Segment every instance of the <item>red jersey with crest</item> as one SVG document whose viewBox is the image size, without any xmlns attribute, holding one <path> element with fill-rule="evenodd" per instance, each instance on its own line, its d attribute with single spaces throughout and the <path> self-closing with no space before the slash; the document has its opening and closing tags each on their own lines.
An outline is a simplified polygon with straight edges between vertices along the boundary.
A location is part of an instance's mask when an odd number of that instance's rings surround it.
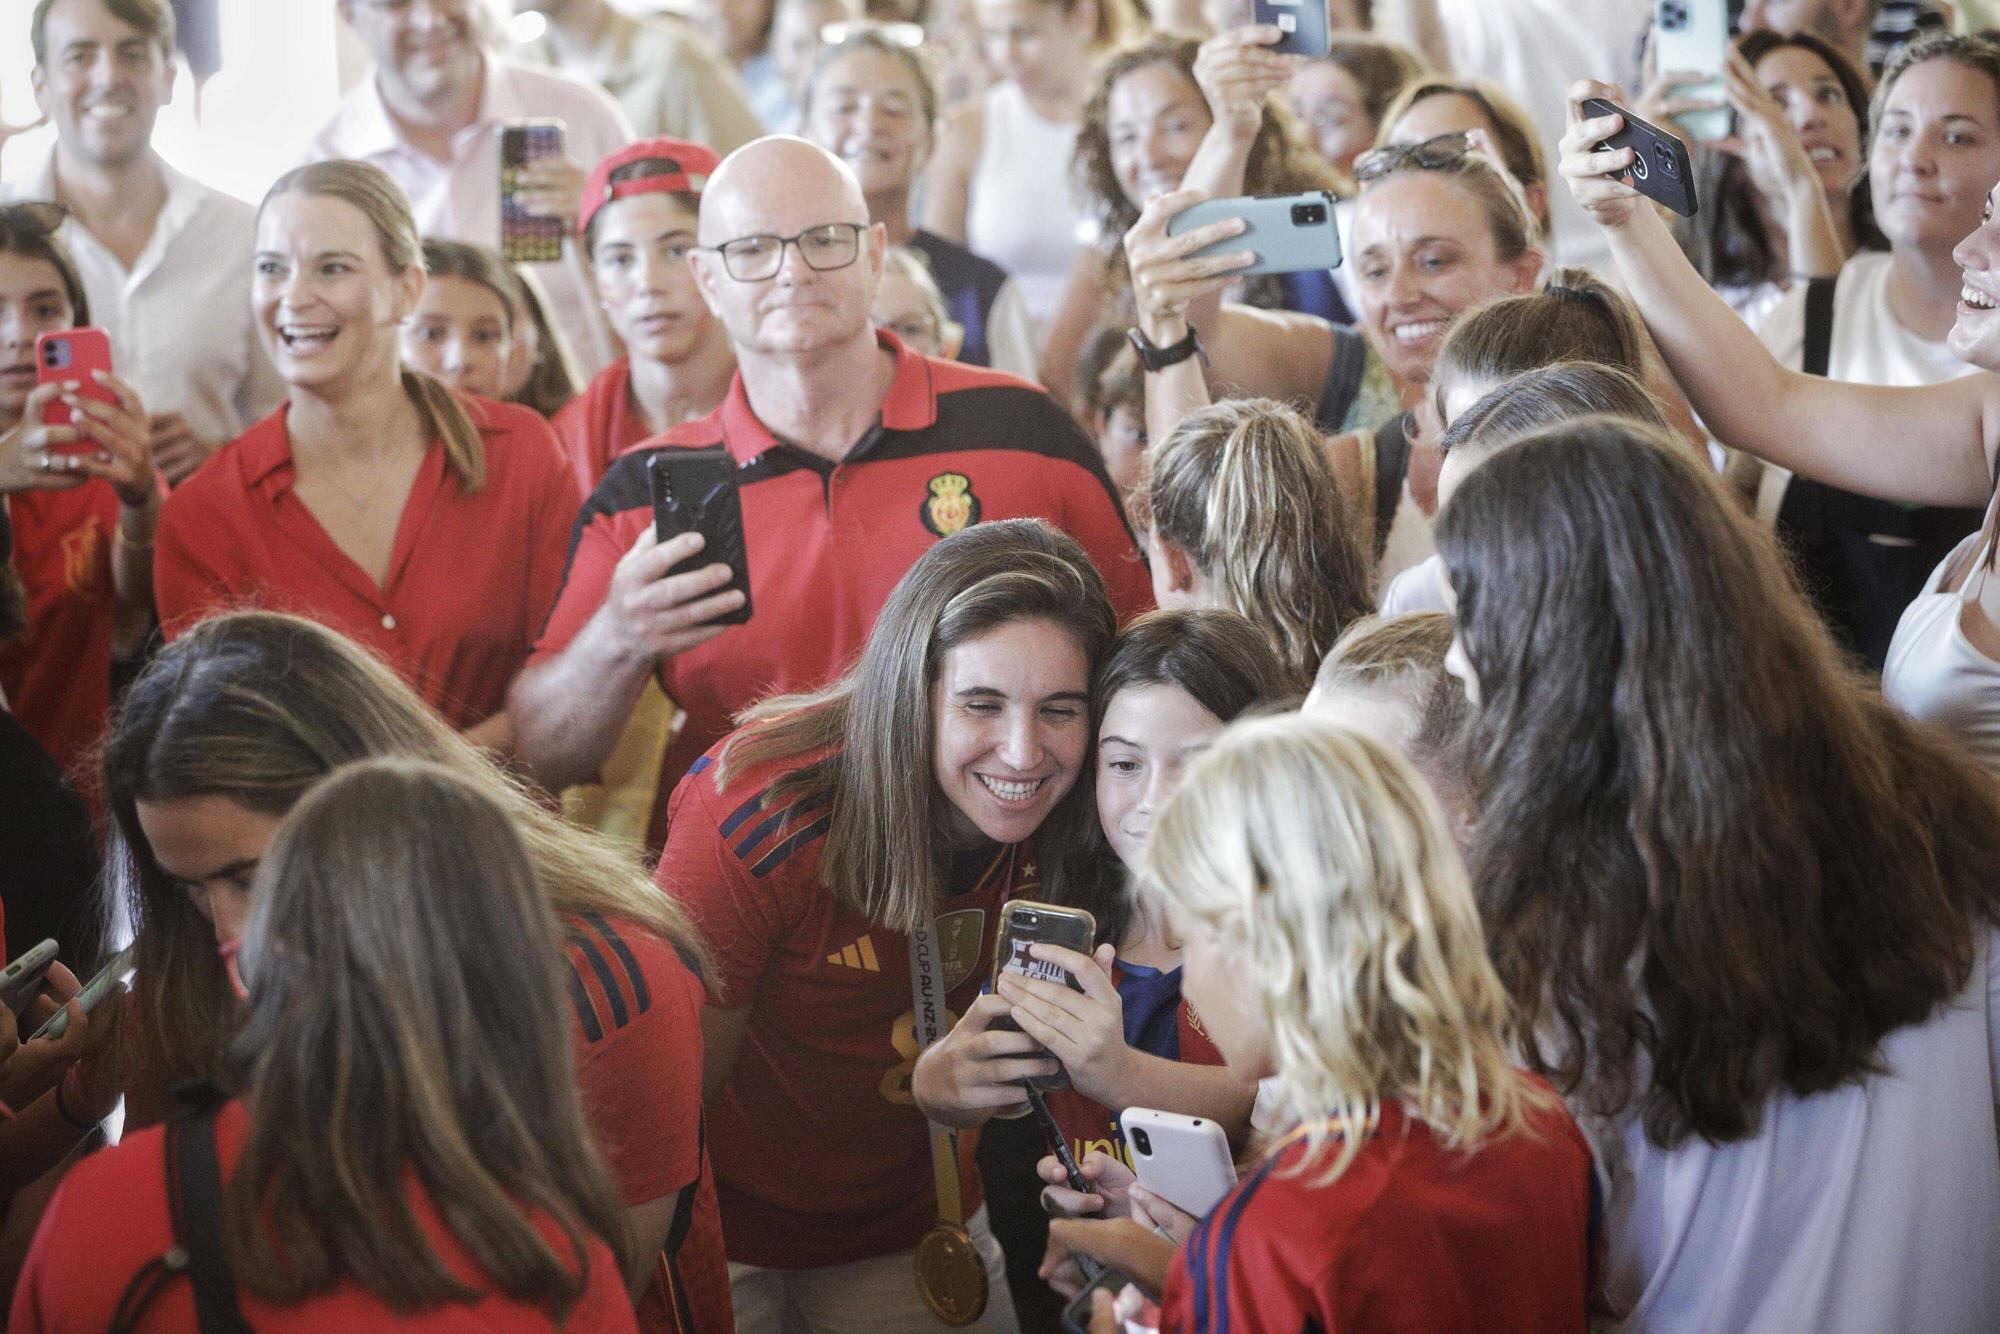
<svg viewBox="0 0 2000 1334">
<path fill-rule="evenodd" d="M 651 1283 L 639 1305 L 639 1328 L 647 1334 L 727 1334 L 734 1326 L 714 1182 L 705 1141 L 701 1093 L 703 985 L 693 957 L 639 923 L 584 911 L 566 916 L 567 986 L 574 1015 L 577 1073 L 585 1109 L 625 1206 L 635 1206 L 679 1192 L 675 1213 Z"/>
<path fill-rule="evenodd" d="M 1162 1294 L 1161 1334 L 1292 1334 L 1308 1330 L 1342 1334 L 1435 1334 L 1439 1331 L 1507 1331 L 1511 1334 L 1584 1334 L 1590 1271 L 1591 1153 L 1580 1130 L 1558 1100 L 1530 1118 L 1530 1133 L 1492 1139 L 1467 1155 L 1440 1146 L 1426 1125 L 1387 1103 L 1367 1142 L 1343 1174 L 1331 1184 L 1316 1184 L 1327 1156 L 1301 1174 L 1291 1174 L 1305 1152 L 1302 1133 L 1285 1140 L 1198 1224 L 1173 1261 Z"/>
<path fill-rule="evenodd" d="M 0 649 L 0 686 L 13 713 L 39 745 L 72 777 L 77 777 L 86 755 L 106 726 L 110 703 L 110 669 L 116 602 L 110 559 L 121 507 L 114 489 L 103 480 L 93 479 L 63 491 L 22 491 L 0 497 L 7 508 L 14 534 L 14 562 L 27 596 L 28 629 L 18 640 Z"/>
<path fill-rule="evenodd" d="M 1110 1108 L 1072 1087 L 1046 1093 L 1046 1103 L 1079 1162 L 1092 1151 L 1102 1151 L 1130 1167 L 1133 1163 L 1117 1119 L 1123 1108 Z M 1175 1001 L 1172 1023 L 1172 1050 L 1149 1050 L 1149 1054 L 1193 1065 L 1221 1066 L 1227 1063 L 1183 996 Z M 1127 989 L 1128 969 L 1114 961 L 1112 978 L 1123 994 Z M 1128 1043 L 1131 1028 L 1128 997 Z"/>
<path fill-rule="evenodd" d="M 693 761 L 726 735 L 739 711 L 769 695 L 817 688 L 841 674 L 862 647 L 876 615 L 901 576 L 942 537 L 983 519 L 1042 517 L 1074 538 L 1095 561 L 1121 620 L 1152 607 L 1151 582 L 1097 450 L 1064 410 L 1041 389 L 1007 375 L 920 356 L 878 329 L 882 345 L 896 354 L 896 371 L 877 426 L 837 465 L 781 442 L 756 417 L 739 374 L 718 411 L 645 442 L 613 463 L 579 514 L 565 583 L 536 651 L 537 661 L 561 651 L 605 601 L 613 569 L 653 520 L 647 462 L 658 449 L 724 445 L 738 464 L 753 609 L 752 620 L 661 664 L 660 685 L 687 717 L 666 755 L 660 791 L 667 794 Z M 648 842 L 658 846 L 666 833 L 657 811 Z"/>
<path fill-rule="evenodd" d="M 649 434 L 647 422 L 630 400 L 631 375 L 629 358 L 621 358 L 594 377 L 584 389 L 550 419 L 565 457 L 575 474 L 581 495 L 589 495 L 616 458 L 643 441 Z"/>
<path fill-rule="evenodd" d="M 716 791 L 712 753 L 699 759 L 671 797 L 669 837 L 657 869 L 658 883 L 689 909 L 718 967 L 709 984 L 709 1003 L 748 1011 L 748 1027 L 740 1058 L 728 1083 L 709 1105 L 709 1128 L 729 1260 L 770 1268 L 807 1270 L 890 1254 L 913 1247 L 936 1218 L 927 1122 L 913 1101 L 909 1082 L 917 1054 L 907 936 L 876 925 L 820 885 L 820 860 L 829 819 L 825 794 L 780 803 L 770 798 L 771 784 L 787 770 L 769 767 L 740 775 L 727 791 Z M 990 845 L 959 858 L 935 916 L 948 1015 L 953 1022 L 977 997 L 990 969 L 999 907 L 1033 888 L 1035 872 L 1028 847 Z M 982 1199 L 967 1137 L 961 1137 L 962 1193 L 968 1215 Z"/>
</svg>

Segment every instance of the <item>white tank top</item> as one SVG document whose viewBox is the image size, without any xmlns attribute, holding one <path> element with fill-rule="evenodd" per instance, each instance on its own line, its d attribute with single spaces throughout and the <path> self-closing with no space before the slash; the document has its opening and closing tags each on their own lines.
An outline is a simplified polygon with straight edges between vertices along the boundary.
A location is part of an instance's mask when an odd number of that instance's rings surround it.
<svg viewBox="0 0 2000 1334">
<path fill-rule="evenodd" d="M 1976 603 L 1989 574 L 1988 562 L 1997 498 L 1981 531 L 1968 536 L 1940 563 L 1922 592 L 1901 616 L 1884 665 L 1883 690 L 1890 702 L 1911 717 L 1940 725 L 1953 734 L 1988 771 L 2000 775 L 2000 665 L 1969 641 L 1962 624 L 1969 604 Z M 1961 588 L 1955 592 L 1941 592 L 1951 572 L 1966 570 Z"/>
<path fill-rule="evenodd" d="M 1049 122 L 1036 114 L 1017 85 L 1005 81 L 985 93 L 982 149 L 971 179 L 966 225 L 969 249 L 1004 268 L 1015 280 L 1039 335 L 1058 306 L 1067 272 L 1079 248 L 1079 229 L 1083 220 L 1069 189 L 1069 175 L 1078 125 Z"/>
</svg>

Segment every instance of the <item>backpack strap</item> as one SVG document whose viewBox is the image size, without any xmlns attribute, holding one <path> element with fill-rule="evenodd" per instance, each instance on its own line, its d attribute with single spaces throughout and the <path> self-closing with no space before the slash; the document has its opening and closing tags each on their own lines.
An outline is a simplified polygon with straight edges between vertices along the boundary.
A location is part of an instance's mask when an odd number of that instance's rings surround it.
<svg viewBox="0 0 2000 1334">
<path fill-rule="evenodd" d="M 215 1136 L 215 1120 L 220 1104 L 212 1102 L 197 1113 L 169 1122 L 165 1134 L 167 1186 L 176 1247 L 186 1253 L 188 1273 L 193 1285 L 200 1334 L 253 1334 L 238 1305 L 236 1285 L 221 1231 L 222 1180 Z"/>
<path fill-rule="evenodd" d="M 1367 369 L 1368 346 L 1364 337 L 1351 329 L 1337 325 L 1332 328 L 1333 350 L 1329 372 L 1315 411 L 1316 423 L 1324 433 L 1335 434 L 1341 432 L 1358 395 Z"/>
<path fill-rule="evenodd" d="M 1803 345 L 1800 369 L 1805 373 L 1823 378 L 1827 376 L 1830 363 L 1830 346 L 1833 329 L 1835 292 L 1838 279 L 1837 275 L 1810 279 L 1807 284 L 1804 303 Z"/>
<path fill-rule="evenodd" d="M 1391 529 L 1402 498 L 1411 450 L 1409 434 L 1410 414 L 1406 411 L 1390 419 L 1374 432 L 1371 441 L 1375 458 L 1374 517 L 1373 547 L 1375 560 L 1380 561 L 1385 552 Z"/>
</svg>

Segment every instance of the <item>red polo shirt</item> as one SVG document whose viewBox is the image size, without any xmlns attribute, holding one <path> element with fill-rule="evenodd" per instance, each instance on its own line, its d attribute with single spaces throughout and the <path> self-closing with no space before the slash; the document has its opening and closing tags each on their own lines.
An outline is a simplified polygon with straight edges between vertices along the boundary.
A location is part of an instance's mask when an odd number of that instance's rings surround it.
<svg viewBox="0 0 2000 1334">
<path fill-rule="evenodd" d="M 387 584 L 379 585 L 337 546 L 294 492 L 295 473 L 286 425 L 287 404 L 227 446 L 170 496 L 162 509 L 154 560 L 156 597 L 163 627 L 170 638 L 205 615 L 245 605 L 298 613 L 318 620 L 381 654 L 456 728 L 474 726 L 503 708 L 510 683 L 523 665 L 559 586 L 578 494 L 547 423 L 530 409 L 467 396 L 463 399 L 480 431 L 488 457 L 485 486 L 468 494 L 447 466 L 442 440 L 431 445 L 400 515 Z"/>
<path fill-rule="evenodd" d="M 717 412 L 656 437 L 618 459 L 583 506 L 563 590 L 536 650 L 538 660 L 559 653 L 603 603 L 614 567 L 652 519 L 647 459 L 660 448 L 725 445 L 738 462 L 754 618 L 661 665 L 661 687 L 686 713 L 685 725 L 667 751 L 659 792 L 667 794 L 696 758 L 726 735 L 737 712 L 768 695 L 819 687 L 840 674 L 863 646 L 876 614 L 905 571 L 943 536 L 982 519 L 1040 517 L 1077 539 L 1098 566 L 1121 620 L 1152 607 L 1151 582 L 1096 448 L 1046 392 L 1012 376 L 921 356 L 878 329 L 880 343 L 897 355 L 896 371 L 877 426 L 837 465 L 781 442 L 756 418 L 739 374 Z M 665 801 L 656 810 L 648 843 L 661 844 Z"/>
<path fill-rule="evenodd" d="M 620 359 L 593 378 L 581 393 L 550 418 L 563 453 L 577 479 L 581 494 L 588 495 L 601 479 L 615 458 L 642 442 L 649 433 L 645 418 L 633 406 L 630 391 L 631 376 L 629 357 Z"/>
<path fill-rule="evenodd" d="M 110 561 L 121 506 L 111 485 L 95 478 L 65 491 L 22 491 L 4 497 L 14 532 L 14 562 L 27 595 L 28 628 L 19 640 L 0 650 L 0 685 L 12 711 L 36 742 L 73 778 L 106 725 L 109 707 L 111 646 L 117 602 Z"/>
<path fill-rule="evenodd" d="M 84 1158 L 67 1174 L 42 1218 L 15 1292 L 7 1328 L 15 1334 L 99 1334 L 110 1327 L 128 1286 L 174 1244 L 164 1162 L 164 1127 L 130 1133 L 120 1144 Z M 588 1243 L 589 1278 L 585 1293 L 560 1327 L 542 1310 L 498 1294 L 421 1189 L 413 1187 L 410 1205 L 416 1223 L 449 1271 L 479 1295 L 471 1301 L 419 1313 L 399 1312 L 349 1279 L 295 1306 L 277 1307 L 239 1291 L 239 1303 L 249 1328 L 265 1332 L 395 1329 L 440 1334 L 476 1329 L 494 1334 L 526 1334 L 563 1329 L 609 1334 L 637 1331 L 622 1278 L 608 1246 L 594 1237 Z M 192 1285 L 185 1276 L 167 1277 L 136 1328 L 146 1334 L 194 1334 L 198 1329 Z M 249 1129 L 249 1115 L 240 1101 L 224 1107 L 216 1118 L 216 1141 L 226 1185 Z M 542 1232 L 563 1256 L 570 1251 L 552 1222 Z"/>
</svg>

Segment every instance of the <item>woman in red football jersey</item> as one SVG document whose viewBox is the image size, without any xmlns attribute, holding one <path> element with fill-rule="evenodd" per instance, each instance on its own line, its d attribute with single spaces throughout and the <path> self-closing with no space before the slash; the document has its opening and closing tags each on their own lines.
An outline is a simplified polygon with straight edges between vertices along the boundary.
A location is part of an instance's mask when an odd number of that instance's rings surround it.
<svg viewBox="0 0 2000 1334">
<path fill-rule="evenodd" d="M 1046 1274 L 1067 1291 L 1082 1286 L 1072 1256 L 1087 1253 L 1162 1291 L 1161 1329 L 1493 1329 L 1582 1332 L 1587 1324 L 1591 1239 L 1591 1150 L 1555 1092 L 1512 1066 L 1508 999 L 1488 958 L 1471 888 L 1444 815 L 1417 772 L 1386 746 L 1325 720 L 1294 715 L 1239 721 L 1213 743 L 1159 817 L 1142 863 L 1186 940 L 1185 991 L 1234 1071 L 1274 1079 L 1278 1134 L 1220 1203 L 1175 1246 L 1128 1218 L 1054 1222 Z M 1104 1176 L 1106 1204 L 1159 1217 L 1173 1213 L 1163 1200 Z"/>
<path fill-rule="evenodd" d="M 247 1001 L 247 1018 L 229 1056 L 238 1097 L 162 1129 L 142 1131 L 75 1167 L 46 1210 L 16 1292 L 8 1328 L 30 1334 L 209 1329 L 213 1308 L 233 1304 L 240 1328 L 274 1331 L 356 1328 L 634 1331 L 615 1251 L 626 1242 L 624 1221 L 571 1078 L 558 949 L 559 926 L 508 812 L 489 789 L 435 763 L 367 761 L 338 771 L 300 801 L 273 838 L 254 880 L 256 901 L 233 978 Z M 211 1259 L 223 1262 L 223 1278 L 198 1299 L 197 1289 Z"/>
<path fill-rule="evenodd" d="M 227 968 L 255 904 L 255 872 L 279 823 L 314 783 L 342 764 L 378 757 L 416 758 L 445 765 L 504 805 L 521 834 L 545 895 L 563 922 L 576 1073 L 592 1128 L 610 1164 L 633 1239 L 631 1283 L 645 1331 L 672 1334 L 730 1329 L 727 1279 L 701 1121 L 701 976 L 707 965 L 685 915 L 656 891 L 625 851 L 564 823 L 443 723 L 389 669 L 350 642 L 308 620 L 269 613 L 236 613 L 204 622 L 164 649 L 126 695 L 105 745 L 103 784 L 113 823 L 111 864 L 137 933 L 135 1059 L 128 1117 L 144 1125 L 171 1110 L 164 1091 L 188 1080 L 229 1081 L 226 1051 L 246 1018 L 227 982 Z"/>
</svg>

